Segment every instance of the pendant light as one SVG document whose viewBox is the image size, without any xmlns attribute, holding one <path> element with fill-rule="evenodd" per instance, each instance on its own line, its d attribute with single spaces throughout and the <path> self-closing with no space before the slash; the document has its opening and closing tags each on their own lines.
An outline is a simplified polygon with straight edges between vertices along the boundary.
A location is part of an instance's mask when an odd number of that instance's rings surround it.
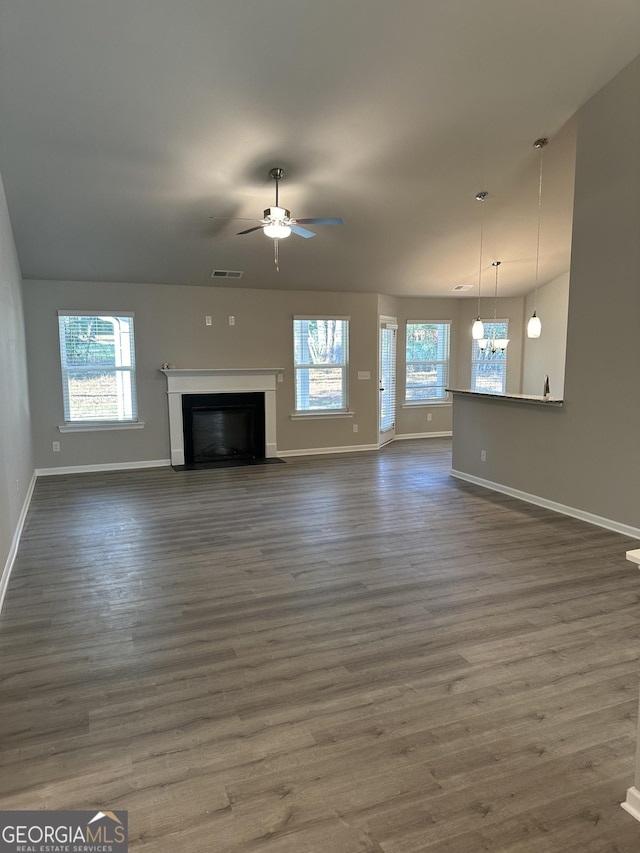
<svg viewBox="0 0 640 853">
<path fill-rule="evenodd" d="M 544 148 L 548 143 L 548 138 L 539 138 L 534 143 L 534 147 L 540 151 L 539 181 L 538 190 L 538 204 L 537 237 L 536 262 L 535 275 L 534 304 L 534 309 L 533 314 L 528 322 L 527 329 L 527 338 L 540 338 L 542 326 L 541 321 L 537 314 L 537 295 L 539 279 L 540 234 L 541 224 L 542 191 L 543 175 L 543 154 Z"/>
<path fill-rule="evenodd" d="M 481 282 L 482 272 L 483 236 L 483 209 L 481 205 L 480 224 L 480 253 L 479 264 L 478 287 L 478 301 L 477 316 L 472 326 L 472 340 L 481 340 L 484 336 L 484 326 L 480 317 Z M 477 201 L 483 203 L 489 194 L 485 191 L 481 191 L 475 197 Z"/>
<path fill-rule="evenodd" d="M 492 354 L 505 351 L 509 343 L 509 339 L 503 338 L 494 338 L 490 339 L 484 338 L 478 341 L 479 350 L 484 351 L 489 349 Z M 498 260 L 492 263 L 495 269 L 494 315 L 493 318 L 493 333 L 495 337 L 497 321 L 497 307 L 498 285 L 498 269 L 502 262 Z"/>
</svg>

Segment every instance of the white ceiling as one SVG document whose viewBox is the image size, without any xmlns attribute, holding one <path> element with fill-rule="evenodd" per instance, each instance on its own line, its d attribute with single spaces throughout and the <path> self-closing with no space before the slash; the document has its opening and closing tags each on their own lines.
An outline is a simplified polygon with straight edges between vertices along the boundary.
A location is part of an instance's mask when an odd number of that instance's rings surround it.
<svg viewBox="0 0 640 853">
<path fill-rule="evenodd" d="M 501 294 L 522 294 L 534 288 L 539 157 L 532 142 L 543 134 L 552 140 L 545 152 L 540 283 L 568 270 L 575 138 L 572 114 L 640 52 L 640 2 L 634 0 L 129 0 L 0 0 L 0 165 L 24 277 L 211 285 L 212 269 L 243 270 L 242 287 L 373 291 L 391 294 L 449 296 L 455 284 L 478 284 L 480 212 L 474 194 L 487 189 L 483 288 L 492 286 L 491 260 L 501 259 Z M 343 227 L 318 226 L 316 239 L 291 238 L 281 242 L 281 273 L 274 272 L 271 243 L 260 233 L 235 236 L 251 223 L 209 218 L 213 216 L 258 218 L 274 198 L 272 166 L 285 167 L 279 201 L 296 216 L 341 216 Z"/>
</svg>

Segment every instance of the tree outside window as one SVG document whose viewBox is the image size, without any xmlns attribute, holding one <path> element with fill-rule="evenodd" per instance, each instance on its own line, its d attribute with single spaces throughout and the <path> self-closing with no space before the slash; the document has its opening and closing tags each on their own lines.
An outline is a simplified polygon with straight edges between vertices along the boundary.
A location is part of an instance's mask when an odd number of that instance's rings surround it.
<svg viewBox="0 0 640 853">
<path fill-rule="evenodd" d="M 447 401 L 446 389 L 449 379 L 450 323 L 407 322 L 406 331 L 406 368 L 405 403 L 436 402 Z"/>
<path fill-rule="evenodd" d="M 344 410 L 348 409 L 347 392 L 348 343 L 349 320 L 334 318 L 294 318 L 294 350 L 296 411 L 304 412 L 332 410 Z"/>
</svg>

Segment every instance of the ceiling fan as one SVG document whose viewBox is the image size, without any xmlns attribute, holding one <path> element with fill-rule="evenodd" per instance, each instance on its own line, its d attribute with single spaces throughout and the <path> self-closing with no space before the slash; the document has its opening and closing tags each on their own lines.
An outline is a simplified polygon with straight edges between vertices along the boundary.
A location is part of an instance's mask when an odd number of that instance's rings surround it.
<svg viewBox="0 0 640 853">
<path fill-rule="evenodd" d="M 276 269 L 279 273 L 279 265 L 278 248 L 279 240 L 287 238 L 292 233 L 307 239 L 316 236 L 314 232 L 302 226 L 312 224 L 335 225 L 343 225 L 342 217 L 320 217 L 296 219 L 291 217 L 289 210 L 279 206 L 279 189 L 278 184 L 284 173 L 282 168 L 274 167 L 268 173 L 276 182 L 275 197 L 275 205 L 265 209 L 263 218 L 256 220 L 260 224 L 242 231 L 237 235 L 247 234 L 261 229 L 265 235 L 274 241 L 274 260 Z"/>
</svg>

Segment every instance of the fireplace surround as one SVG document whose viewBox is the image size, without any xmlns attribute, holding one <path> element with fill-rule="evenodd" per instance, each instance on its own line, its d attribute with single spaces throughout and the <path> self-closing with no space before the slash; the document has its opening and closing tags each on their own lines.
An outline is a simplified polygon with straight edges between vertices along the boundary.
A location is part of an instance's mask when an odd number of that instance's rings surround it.
<svg viewBox="0 0 640 853">
<path fill-rule="evenodd" d="M 188 395 L 264 393 L 264 418 L 265 458 L 277 458 L 276 425 L 276 384 L 278 375 L 283 373 L 283 368 L 223 369 L 194 369 L 172 368 L 160 370 L 166 376 L 169 416 L 169 425 L 171 456 L 171 465 L 185 465 L 184 425 L 183 420 L 183 396 Z"/>
</svg>

